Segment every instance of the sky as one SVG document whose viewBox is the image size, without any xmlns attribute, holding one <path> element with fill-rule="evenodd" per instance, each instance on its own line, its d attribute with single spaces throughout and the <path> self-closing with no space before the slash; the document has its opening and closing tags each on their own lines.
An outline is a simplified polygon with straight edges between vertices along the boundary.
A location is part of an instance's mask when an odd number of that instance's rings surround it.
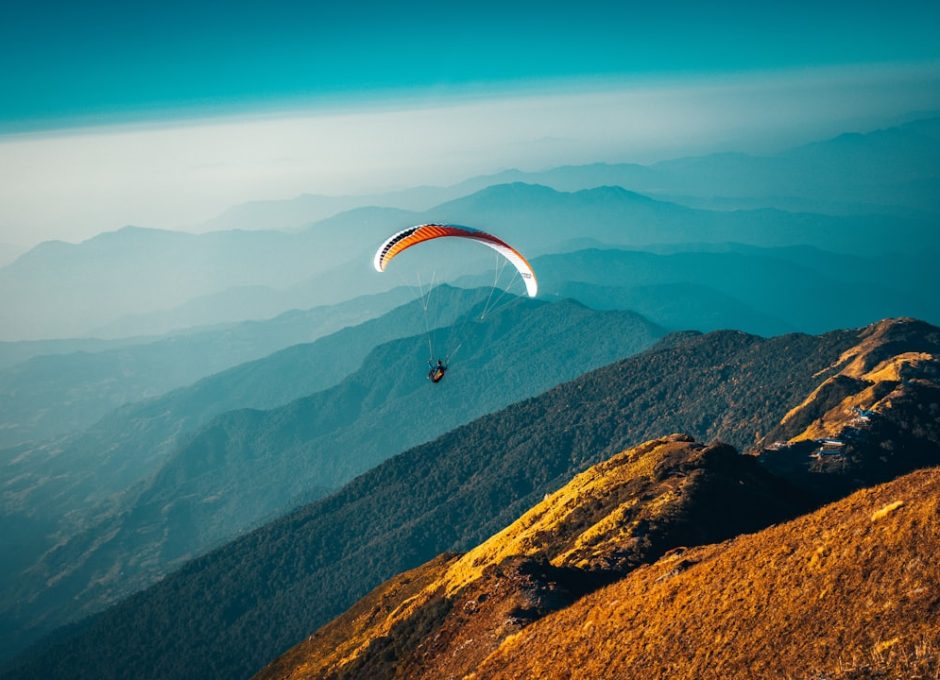
<svg viewBox="0 0 940 680">
<path fill-rule="evenodd" d="M 642 161 L 727 148 L 761 152 L 849 129 L 870 129 L 914 110 L 940 110 L 939 2 L 604 3 L 452 2 L 267 3 L 247 2 L 76 3 L 8 0 L 0 27 L 0 241 L 29 245 L 48 238 L 77 240 L 127 224 L 190 229 L 240 201 L 317 193 L 360 193 L 416 184 L 448 184 L 474 174 L 512 167 L 535 169 L 571 162 Z"/>
</svg>

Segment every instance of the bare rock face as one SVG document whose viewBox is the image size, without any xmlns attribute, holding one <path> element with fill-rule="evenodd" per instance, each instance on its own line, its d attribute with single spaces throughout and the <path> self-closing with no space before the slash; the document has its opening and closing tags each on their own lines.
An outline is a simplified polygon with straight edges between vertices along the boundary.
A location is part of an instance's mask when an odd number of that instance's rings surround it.
<svg viewBox="0 0 940 680">
<path fill-rule="evenodd" d="M 855 489 L 886 481 L 924 466 L 940 463 L 937 453 L 940 448 L 940 332 L 934 327 L 912 319 L 890 319 L 864 329 L 857 344 L 842 354 L 838 361 L 821 374 L 821 383 L 802 403 L 790 411 L 761 444 L 759 456 L 764 466 L 827 501 L 838 498 Z"/>
</svg>

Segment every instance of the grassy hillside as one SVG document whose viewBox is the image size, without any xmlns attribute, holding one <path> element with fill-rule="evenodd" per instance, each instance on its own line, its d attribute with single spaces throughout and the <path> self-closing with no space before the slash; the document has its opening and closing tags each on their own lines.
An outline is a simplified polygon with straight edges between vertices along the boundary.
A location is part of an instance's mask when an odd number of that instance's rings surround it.
<svg viewBox="0 0 940 680">
<path fill-rule="evenodd" d="M 727 678 L 771 677 L 856 679 L 867 678 L 933 678 L 940 672 L 940 625 L 935 612 L 940 603 L 940 579 L 934 557 L 940 542 L 936 518 L 940 512 L 940 472 L 931 468 L 861 492 L 795 521 L 716 545 L 677 552 L 533 624 L 505 643 L 476 669 L 475 678 L 568 677 L 572 667 L 590 677 L 612 673 L 620 677 Z"/>
<path fill-rule="evenodd" d="M 825 500 L 837 497 L 860 487 L 890 480 L 911 468 L 935 464 L 935 452 L 940 446 L 940 333 L 936 328 L 912 319 L 902 319 L 873 325 L 866 330 L 860 343 L 845 353 L 823 382 L 800 404 L 786 415 L 778 427 L 767 434 L 759 449 L 762 464 Z M 820 439 L 832 442 L 828 448 L 819 445 Z"/>
<path fill-rule="evenodd" d="M 472 673 L 481 661 L 533 621 L 569 605 L 590 592 L 677 548 L 714 542 L 791 517 L 808 506 L 796 490 L 765 472 L 753 458 L 741 456 L 728 445 L 703 446 L 686 436 L 672 435 L 626 450 L 576 476 L 572 481 L 534 506 L 511 525 L 457 559 L 444 555 L 422 567 L 405 585 L 397 578 L 385 584 L 258 674 L 258 679 L 291 678 L 461 678 Z M 401 586 L 420 582 L 420 590 Z"/>
</svg>

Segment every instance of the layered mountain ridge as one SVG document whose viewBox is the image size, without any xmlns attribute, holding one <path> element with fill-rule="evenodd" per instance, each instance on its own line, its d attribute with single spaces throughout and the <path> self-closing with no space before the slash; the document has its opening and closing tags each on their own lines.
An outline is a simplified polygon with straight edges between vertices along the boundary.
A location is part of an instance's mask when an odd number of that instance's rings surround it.
<svg viewBox="0 0 940 680">
<path fill-rule="evenodd" d="M 417 301 L 380 318 L 216 376 L 165 397 L 122 409 L 64 450 L 38 451 L 58 461 L 59 479 L 42 477 L 42 466 L 7 465 L 19 474 L 5 486 L 4 502 L 21 508 L 31 495 L 30 518 L 44 519 L 58 508 L 75 508 L 74 498 L 110 490 L 117 498 L 98 501 L 103 508 L 57 527 L 52 545 L 0 597 L 0 622 L 26 636 L 95 611 L 159 579 L 174 568 L 249 529 L 324 495 L 389 457 L 481 415 L 651 345 L 663 332 L 631 312 L 596 312 L 571 301 L 545 302 L 507 297 L 480 323 L 478 308 L 489 291 L 436 290 L 438 312 L 427 317 L 433 328 L 429 335 L 402 336 L 425 325 Z M 425 378 L 429 338 L 439 349 L 464 344 L 445 382 L 431 386 Z M 67 468 L 84 460 L 99 461 L 97 474 L 76 475 Z M 390 339 L 370 351 L 372 341 L 384 334 Z M 458 323 L 452 323 L 456 310 L 463 312 Z M 272 400 L 293 397 L 286 405 Z M 6 644 L 18 641 L 11 633 Z"/>
<path fill-rule="evenodd" d="M 382 586 L 259 673 L 258 678 L 464 678 L 571 677 L 574 668 L 588 677 L 813 677 L 834 672 L 836 677 L 927 677 L 936 670 L 940 628 L 931 612 L 940 602 L 940 576 L 927 556 L 940 542 L 940 473 L 929 469 L 834 503 L 789 524 L 766 528 L 852 491 L 940 462 L 940 406 L 937 364 L 938 329 L 911 319 L 894 319 L 863 328 L 854 344 L 815 376 L 820 381 L 805 400 L 786 413 L 771 436 L 795 427 L 801 432 L 757 456 L 742 456 L 725 444 L 700 445 L 684 434 L 646 442 L 598 463 L 531 508 L 507 528 L 462 555 L 445 555 Z M 820 450 L 859 426 L 850 450 L 821 454 Z M 857 393 L 832 400 L 832 385 L 852 377 Z M 794 624 L 809 620 L 817 644 L 804 645 Z M 818 464 L 822 458 L 839 455 L 845 459 L 839 466 Z M 850 413 L 841 425 L 834 416 Z"/>
<path fill-rule="evenodd" d="M 27 352 L 29 345 L 52 348 L 17 365 L 0 368 L 0 449 L 31 441 L 45 440 L 89 427 L 117 407 L 161 395 L 227 369 L 251 362 L 291 346 L 310 343 L 319 338 L 383 315 L 415 297 L 408 288 L 399 288 L 380 295 L 359 298 L 344 304 L 288 312 L 264 321 L 249 321 L 217 327 L 191 329 L 171 336 L 128 341 L 120 347 L 109 349 L 107 341 L 86 342 L 87 350 L 55 353 L 54 348 L 69 343 L 21 343 Z M 81 341 L 72 341 L 81 348 Z"/>
<path fill-rule="evenodd" d="M 257 313 L 272 314 L 291 307 L 333 303 L 390 288 L 388 278 L 363 276 L 374 247 L 393 229 L 424 221 L 448 221 L 460 224 L 484 225 L 528 254 L 557 250 L 557 244 L 578 236 L 620 245 L 732 241 L 762 246 L 813 245 L 827 250 L 880 255 L 889 239 L 898 251 L 917 254 L 937 247 L 936 234 L 929 217 L 866 215 L 839 216 L 772 209 L 704 210 L 648 197 L 605 182 L 567 192 L 535 184 L 515 183 L 487 186 L 471 194 L 437 204 L 419 213 L 387 208 L 359 208 L 327 218 L 297 232 L 251 231 L 221 231 L 198 235 L 133 228 L 106 233 L 79 244 L 44 243 L 0 270 L 0 292 L 8 303 L 0 306 L 1 329 L 17 328 L 17 335 L 2 339 L 69 337 L 106 330 L 110 334 L 153 332 L 193 318 L 185 309 L 188 303 L 203 311 L 228 310 L 221 316 L 210 316 L 216 322 L 243 320 Z M 451 271 L 462 271 L 466 259 L 454 258 Z M 239 300 L 244 302 L 246 316 L 239 316 Z M 168 313 L 176 322 L 160 321 Z M 128 319 L 128 314 L 153 318 Z"/>
<path fill-rule="evenodd" d="M 676 334 L 644 353 L 606 367 L 459 428 L 375 467 L 336 492 L 186 565 L 157 584 L 73 629 L 62 642 L 21 660 L 17 674 L 80 677 L 203 677 L 217 673 L 231 677 L 248 675 L 328 621 L 387 578 L 417 566 L 443 552 L 465 551 L 502 529 L 586 467 L 665 432 L 687 432 L 702 442 L 719 438 L 744 449 L 754 444 L 820 383 L 817 375 L 858 342 L 859 331 L 839 331 L 820 336 L 793 335 L 764 339 L 733 331 L 704 334 Z"/>
</svg>

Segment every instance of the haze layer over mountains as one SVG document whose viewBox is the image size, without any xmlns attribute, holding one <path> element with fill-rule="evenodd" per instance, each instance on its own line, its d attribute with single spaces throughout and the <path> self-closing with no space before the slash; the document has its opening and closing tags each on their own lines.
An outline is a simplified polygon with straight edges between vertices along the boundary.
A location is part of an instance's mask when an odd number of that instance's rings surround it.
<svg viewBox="0 0 940 680">
<path fill-rule="evenodd" d="M 428 220 L 487 226 L 530 255 L 571 250 L 583 238 L 609 245 L 636 247 L 666 244 L 738 243 L 764 247 L 806 245 L 837 253 L 885 257 L 925 255 L 924 245 L 935 247 L 937 169 L 940 158 L 940 117 L 864 134 L 849 134 L 768 157 L 726 154 L 676 160 L 651 166 L 605 165 L 566 167 L 535 173 L 510 172 L 469 180 L 452 188 L 415 190 L 405 209 L 395 195 L 352 198 L 340 212 L 334 200 L 327 209 L 299 210 L 293 220 L 282 219 L 282 201 L 253 206 L 251 225 L 235 219 L 228 228 L 200 235 L 130 227 L 77 244 L 43 243 L 0 270 L 0 327 L 7 340 L 151 334 L 189 326 L 271 316 L 287 309 L 333 303 L 402 284 L 399 279 L 369 276 L 369 249 L 394 230 Z M 453 277 L 491 265 L 482 255 L 459 267 L 444 267 Z"/>
</svg>

